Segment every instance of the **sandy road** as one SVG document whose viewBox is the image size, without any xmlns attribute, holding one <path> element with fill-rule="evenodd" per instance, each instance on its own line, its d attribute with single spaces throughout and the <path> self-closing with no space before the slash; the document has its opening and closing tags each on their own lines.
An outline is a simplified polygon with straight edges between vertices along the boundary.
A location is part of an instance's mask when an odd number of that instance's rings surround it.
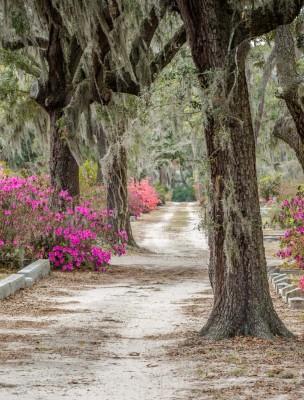
<svg viewBox="0 0 304 400">
<path fill-rule="evenodd" d="M 185 331 L 196 331 L 198 326 L 184 311 L 185 304 L 198 298 L 203 289 L 209 289 L 206 278 L 207 246 L 205 237 L 196 228 L 198 218 L 195 204 L 179 204 L 173 203 L 133 224 L 135 235 L 139 245 L 153 251 L 129 255 L 113 259 L 111 280 L 105 275 L 97 278 L 92 275 L 89 281 L 74 280 L 54 274 L 34 287 L 6 301 L 0 312 L 0 400 L 76 399 L 131 400 L 184 399 L 189 388 L 189 379 L 184 379 L 192 365 L 181 360 L 174 360 L 168 356 L 168 351 L 178 340 L 182 339 Z"/>
</svg>

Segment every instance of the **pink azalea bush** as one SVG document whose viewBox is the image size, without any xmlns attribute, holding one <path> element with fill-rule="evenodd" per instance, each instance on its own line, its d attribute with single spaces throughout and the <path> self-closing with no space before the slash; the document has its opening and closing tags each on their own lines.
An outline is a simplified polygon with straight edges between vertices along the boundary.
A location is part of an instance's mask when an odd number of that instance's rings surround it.
<svg viewBox="0 0 304 400">
<path fill-rule="evenodd" d="M 105 209 L 97 211 L 91 207 L 90 203 L 86 201 L 75 206 L 71 198 L 66 191 L 60 192 L 56 198 L 56 207 L 50 207 L 50 200 L 54 195 L 54 191 L 43 178 L 39 179 L 33 176 L 26 178 L 0 176 L 0 258 L 2 262 L 13 260 L 35 259 L 48 257 L 54 266 L 63 270 L 72 270 L 76 268 L 89 267 L 101 271 L 105 269 L 113 253 L 120 255 L 124 254 L 127 240 L 126 232 L 115 233 L 109 221 L 112 216 L 112 212 Z"/>
<path fill-rule="evenodd" d="M 141 213 L 144 213 L 152 211 L 157 208 L 157 205 L 162 203 L 158 197 L 158 194 L 155 188 L 150 185 L 150 178 L 144 179 L 139 182 L 135 182 L 133 178 L 131 178 L 128 188 L 128 206 L 130 214 L 137 216 Z"/>
<path fill-rule="evenodd" d="M 298 196 L 289 200 L 285 200 L 281 205 L 281 211 L 278 217 L 287 225 L 292 227 L 286 231 L 280 242 L 280 250 L 276 254 L 276 256 L 286 260 L 296 267 L 304 271 L 304 198 L 299 194 Z M 304 290 L 304 275 L 299 282 L 299 288 Z"/>
</svg>

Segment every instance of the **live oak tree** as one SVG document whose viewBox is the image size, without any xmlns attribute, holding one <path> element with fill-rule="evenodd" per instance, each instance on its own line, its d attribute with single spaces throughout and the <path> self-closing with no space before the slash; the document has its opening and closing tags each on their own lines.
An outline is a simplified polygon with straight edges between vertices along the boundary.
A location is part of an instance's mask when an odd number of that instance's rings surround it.
<svg viewBox="0 0 304 400">
<path fill-rule="evenodd" d="M 32 91 L 32 97 L 49 113 L 51 124 L 52 149 L 50 160 L 51 179 L 53 184 L 62 189 L 68 189 L 72 196 L 79 194 L 78 169 L 80 154 L 76 138 L 80 116 L 93 101 L 104 105 L 111 101 L 111 92 L 125 93 L 139 95 L 142 88 L 151 83 L 157 74 L 171 59 L 185 41 L 185 31 L 181 28 L 165 43 L 160 51 L 152 51 L 151 43 L 160 22 L 170 7 L 170 2 L 164 1 L 147 3 L 142 9 L 139 4 L 114 1 L 99 1 L 91 0 L 84 5 L 72 0 L 63 2 L 53 0 L 24 2 L 20 0 L 8 5 L 4 0 L 2 5 L 4 12 L 8 14 L 7 19 L 16 12 L 14 7 L 20 5 L 23 13 L 19 17 L 24 20 L 23 25 L 29 24 L 27 13 L 34 17 L 34 29 L 16 30 L 16 34 L 12 39 L 10 26 L 3 44 L 7 49 L 14 51 L 31 48 L 35 49 L 46 65 Z"/>
<path fill-rule="evenodd" d="M 28 12 L 37 19 L 38 32 L 42 32 L 41 36 L 33 36 L 33 32 L 24 32 L 13 40 L 9 37 L 2 44 L 12 51 L 32 47 L 39 50 L 46 67 L 34 86 L 31 95 L 50 115 L 51 137 L 50 175 L 52 184 L 60 190 L 68 190 L 73 197 L 79 194 L 78 164 L 81 157 L 78 134 L 81 114 L 88 111 L 91 103 L 96 102 L 104 106 L 111 101 L 113 92 L 130 94 L 138 96 L 143 88 L 151 84 L 157 75 L 170 61 L 185 41 L 185 31 L 181 26 L 161 48 L 155 51 L 151 44 L 160 23 L 170 7 L 170 1 L 148 2 L 144 8 L 141 3 L 130 2 L 89 0 L 85 5 L 73 0 L 65 1 L 47 0 L 43 2 L 36 0 L 32 0 L 24 8 L 24 13 Z M 119 228 L 129 231 L 130 227 L 127 209 L 127 195 L 126 190 L 127 172 L 124 153 L 121 127 L 124 121 L 117 125 L 116 147 L 117 153 L 113 155 L 112 170 L 105 181 L 108 193 L 108 206 L 114 209 Z M 117 178 L 114 185 L 114 175 Z"/>
<path fill-rule="evenodd" d="M 180 26 L 162 46 L 160 50 L 155 51 L 152 45 L 153 40 L 160 23 L 170 8 L 170 2 L 161 1 L 158 5 L 147 3 L 147 10 L 134 32 L 134 37 L 130 44 L 124 43 L 124 57 L 119 57 L 120 68 L 115 69 L 111 68 L 111 64 L 117 64 L 116 60 L 118 55 L 111 47 L 111 40 L 103 25 L 99 27 L 98 34 L 100 38 L 95 52 L 96 56 L 94 72 L 94 82 L 99 82 L 93 93 L 95 92 L 94 100 L 98 102 L 102 87 L 102 93 L 108 93 L 108 89 L 116 93 L 140 96 L 143 90 L 151 85 L 159 73 L 172 59 L 186 40 L 184 28 Z M 122 107 L 117 107 L 113 114 L 113 106 L 112 112 L 115 122 L 108 137 L 109 150 L 108 148 L 109 157 L 104 158 L 107 162 L 104 179 L 107 191 L 107 208 L 114 210 L 114 217 L 112 223 L 116 230 L 125 230 L 128 235 L 128 243 L 135 246 L 130 224 L 128 210 L 127 187 L 128 176 L 127 167 L 127 151 L 125 147 L 126 128 L 129 119 L 120 111 Z M 117 3 L 115 12 L 112 6 L 112 15 L 117 15 L 121 12 Z M 118 33 L 121 29 L 121 25 L 117 25 Z M 137 10 L 132 10 L 135 15 Z"/>
<path fill-rule="evenodd" d="M 267 338 L 278 336 L 291 337 L 292 335 L 281 322 L 273 307 L 267 282 L 266 267 L 257 185 L 255 158 L 255 144 L 245 71 L 245 61 L 251 39 L 270 31 L 281 25 L 290 23 L 300 11 L 304 1 L 297 0 L 293 1 L 241 2 L 210 0 L 177 0 L 177 4 L 184 22 L 194 61 L 201 76 L 201 87 L 212 96 L 211 106 L 206 109 L 205 131 L 210 171 L 210 218 L 212 224 L 209 237 L 210 253 L 209 271 L 214 294 L 214 304 L 210 317 L 200 333 L 205 338 L 218 339 L 238 335 L 249 335 Z"/>
</svg>

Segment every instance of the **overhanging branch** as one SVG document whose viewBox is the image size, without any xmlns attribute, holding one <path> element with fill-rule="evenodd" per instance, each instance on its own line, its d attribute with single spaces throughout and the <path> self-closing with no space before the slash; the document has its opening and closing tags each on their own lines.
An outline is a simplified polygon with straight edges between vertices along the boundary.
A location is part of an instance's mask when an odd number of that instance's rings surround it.
<svg viewBox="0 0 304 400">
<path fill-rule="evenodd" d="M 161 52 L 156 55 L 156 56 L 150 65 L 150 67 L 152 74 L 152 80 L 156 80 L 155 79 L 158 73 L 168 65 L 183 45 L 187 41 L 186 32 L 183 25 L 166 44 Z"/>
<path fill-rule="evenodd" d="M 49 43 L 47 39 L 40 37 L 36 37 L 34 38 L 28 38 L 24 40 L 20 40 L 22 39 L 12 41 L 6 40 L 2 40 L 2 47 L 5 49 L 13 51 L 19 50 L 28 47 L 35 47 L 43 49 L 47 48 Z"/>
<path fill-rule="evenodd" d="M 269 0 L 267 3 L 257 8 L 247 12 L 246 9 L 241 15 L 234 32 L 234 36 L 232 42 L 234 48 L 244 41 L 249 39 L 249 40 L 262 35 L 275 29 L 279 26 L 291 23 L 299 13 L 304 4 L 304 0 Z"/>
<path fill-rule="evenodd" d="M 154 35 L 158 27 L 161 20 L 164 16 L 169 5 L 165 2 L 161 2 L 161 5 L 159 10 L 153 5 L 147 17 L 143 19 L 141 23 L 138 36 L 135 39 L 132 45 L 130 55 L 130 59 L 131 63 L 135 76 L 137 76 L 136 69 L 137 66 L 143 56 L 148 54 L 150 50 L 150 45 Z"/>
<path fill-rule="evenodd" d="M 140 85 L 133 80 L 128 72 L 120 72 L 119 74 L 114 72 L 107 72 L 106 75 L 106 86 L 114 92 L 117 92 L 131 94 L 138 96 L 140 93 Z"/>
<path fill-rule="evenodd" d="M 68 63 L 68 69 L 71 77 L 71 81 L 73 80 L 78 67 L 83 53 L 83 50 L 78 41 L 76 34 L 75 33 L 72 37 L 69 48 Z"/>
</svg>

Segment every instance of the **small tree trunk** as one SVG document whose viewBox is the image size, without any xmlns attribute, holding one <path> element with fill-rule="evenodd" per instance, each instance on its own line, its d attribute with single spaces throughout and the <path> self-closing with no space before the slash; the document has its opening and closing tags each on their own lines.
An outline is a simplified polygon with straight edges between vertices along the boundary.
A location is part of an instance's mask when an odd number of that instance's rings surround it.
<svg viewBox="0 0 304 400">
<path fill-rule="evenodd" d="M 62 110 L 53 110 L 49 111 L 50 119 L 51 148 L 50 161 L 50 175 L 51 183 L 57 191 L 68 190 L 69 195 L 73 197 L 79 196 L 80 192 L 79 183 L 79 167 L 71 152 L 66 140 L 65 141 L 64 132 L 59 128 L 58 121 L 62 116 Z"/>
<path fill-rule="evenodd" d="M 253 126 L 254 128 L 254 132 L 256 143 L 258 138 L 262 124 L 262 120 L 264 112 L 265 100 L 266 89 L 271 76 L 272 71 L 274 66 L 275 53 L 275 49 L 273 48 L 269 56 L 265 62 L 262 79 L 258 92 L 258 96 L 257 105 L 254 122 Z"/>
<path fill-rule="evenodd" d="M 198 195 L 200 200 L 202 199 L 204 192 L 204 188 L 202 183 L 203 181 L 203 175 L 201 171 L 199 171 L 198 174 Z"/>
<path fill-rule="evenodd" d="M 163 166 L 162 165 L 159 169 L 159 181 L 160 185 L 166 186 L 167 184 L 167 179 L 166 172 Z"/>
<path fill-rule="evenodd" d="M 112 164 L 108 168 L 108 172 L 106 185 L 107 189 L 107 207 L 109 210 L 113 210 L 113 216 L 111 223 L 115 232 L 126 231 L 128 236 L 128 244 L 132 246 L 137 247 L 136 243 L 133 237 L 128 209 L 127 172 L 127 157 L 126 150 L 122 143 L 119 143 L 118 151 L 113 154 Z"/>
<path fill-rule="evenodd" d="M 71 152 L 65 136 L 65 131 L 60 126 L 60 120 L 63 116 L 64 110 L 69 104 L 76 89 L 72 83 L 74 74 L 80 61 L 82 53 L 81 47 L 71 39 L 71 48 L 70 50 L 62 44 L 64 43 L 65 30 L 62 18 L 57 8 L 48 2 L 47 8 L 52 16 L 50 19 L 49 34 L 48 46 L 45 55 L 48 66 L 47 80 L 40 79 L 31 87 L 31 96 L 48 114 L 50 118 L 50 177 L 51 183 L 56 190 L 55 194 L 62 190 L 68 190 L 70 196 L 74 197 L 79 195 L 79 167 L 74 157 Z M 69 50 L 73 55 L 73 68 L 69 65 L 70 57 L 66 58 L 63 53 L 69 54 Z M 53 198 L 53 204 L 56 198 L 56 194 Z"/>
<path fill-rule="evenodd" d="M 101 166 L 101 162 L 107 152 L 107 141 L 106 134 L 101 123 L 99 123 L 96 130 L 97 147 L 98 155 L 98 165 L 97 174 L 97 178 L 96 182 L 98 186 L 104 184 L 104 179 L 102 170 Z"/>
</svg>

